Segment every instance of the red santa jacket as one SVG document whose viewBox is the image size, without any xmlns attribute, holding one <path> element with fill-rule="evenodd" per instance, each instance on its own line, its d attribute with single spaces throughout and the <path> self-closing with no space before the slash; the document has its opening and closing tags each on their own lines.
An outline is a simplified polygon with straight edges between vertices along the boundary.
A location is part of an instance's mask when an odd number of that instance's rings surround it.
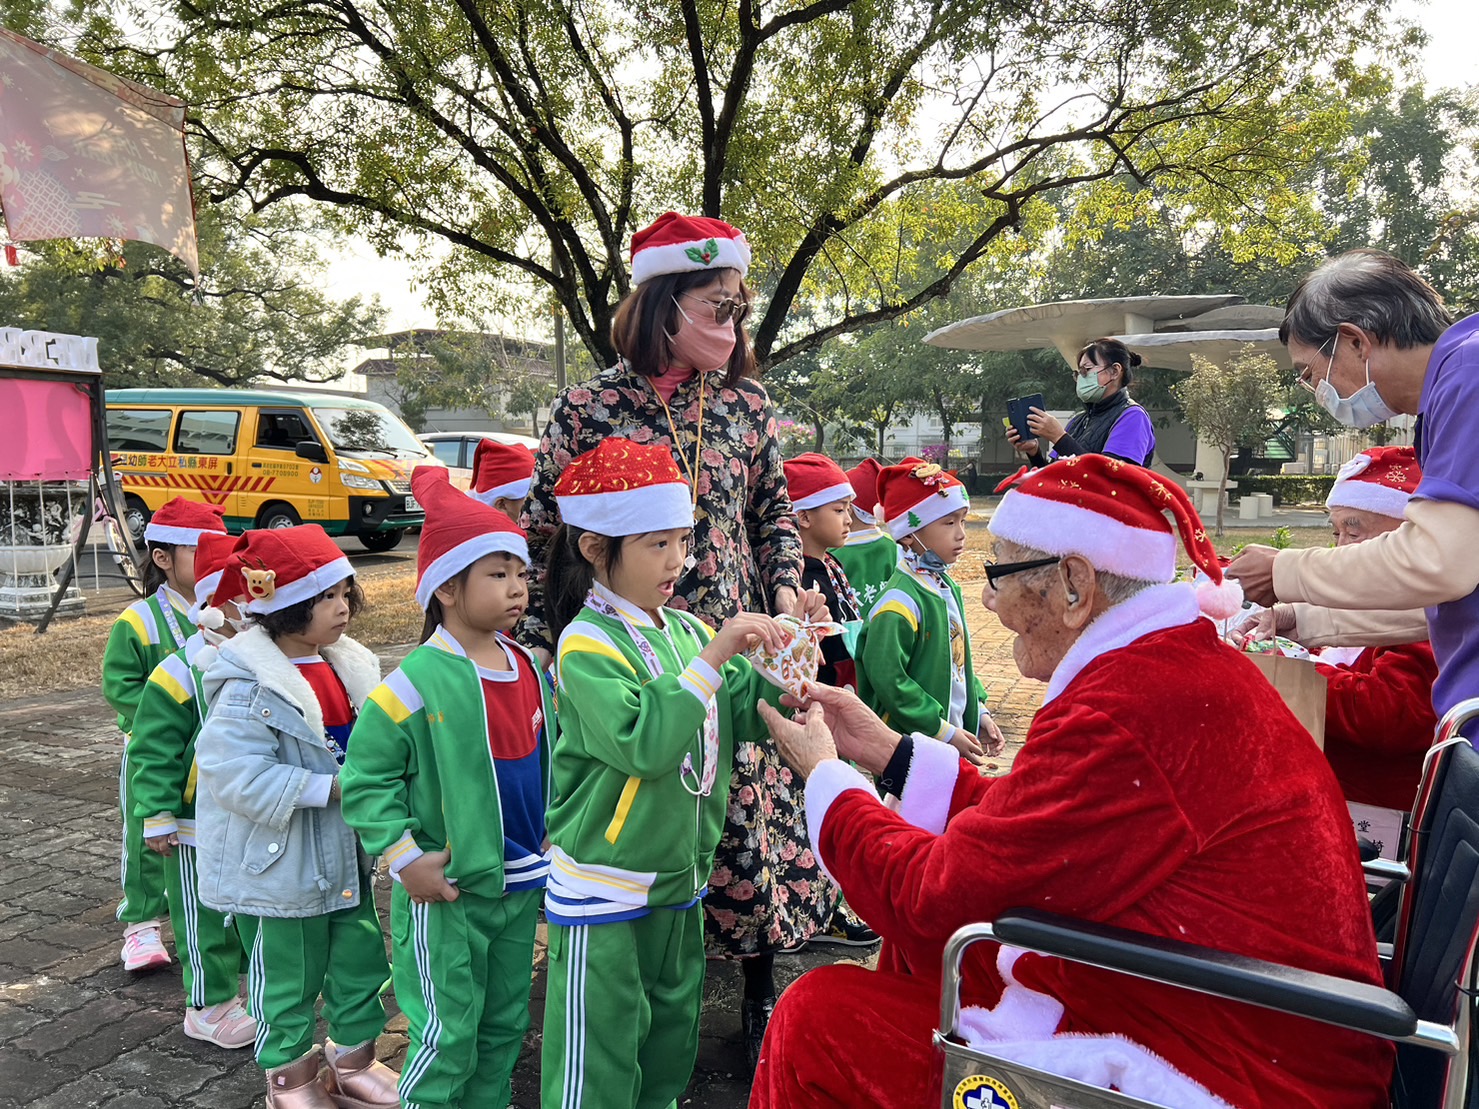
<svg viewBox="0 0 1479 1109">
<path fill-rule="evenodd" d="M 838 762 L 808 783 L 808 815 L 818 853 L 854 909 L 895 947 L 892 965 L 937 979 L 943 944 L 957 928 L 1016 907 L 1035 907 L 1376 984 L 1381 983 L 1372 925 L 1347 809 L 1329 765 L 1251 662 L 1220 642 L 1211 623 L 1195 618 L 1194 602 L 1157 587 L 1110 610 L 1085 632 L 1065 662 L 1077 668 L 1039 711 L 1008 777 L 984 780 L 945 745 L 919 738 L 899 813 L 887 809 L 865 788 L 827 786 L 825 779 L 846 776 Z M 1018 980 L 1063 1002 L 1066 1031 L 1125 1034 L 1239 1108 L 1367 1109 L 1384 1104 L 1394 1056 L 1392 1045 L 1351 1032 L 1052 959 L 1028 956 L 1017 963 Z M 994 1004 L 1000 985 L 986 952 L 966 967 L 966 1003 Z"/>
<path fill-rule="evenodd" d="M 1325 753 L 1348 800 L 1409 811 L 1416 798 L 1424 755 L 1433 741 L 1437 720 L 1431 697 L 1438 670 L 1431 645 L 1425 642 L 1398 646 L 1367 648 L 1349 665 L 1316 664 L 1328 682 Z"/>
</svg>

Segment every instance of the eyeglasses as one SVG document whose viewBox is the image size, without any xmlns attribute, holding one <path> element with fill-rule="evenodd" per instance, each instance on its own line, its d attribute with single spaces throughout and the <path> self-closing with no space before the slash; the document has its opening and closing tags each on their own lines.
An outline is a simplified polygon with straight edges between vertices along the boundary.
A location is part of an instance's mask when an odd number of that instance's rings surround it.
<svg viewBox="0 0 1479 1109">
<path fill-rule="evenodd" d="M 709 300 L 691 293 L 684 293 L 679 295 L 702 303 L 713 309 L 715 322 L 723 324 L 729 322 L 742 323 L 747 317 L 750 311 L 750 303 L 746 300 L 726 297 L 717 302 Z"/>
<path fill-rule="evenodd" d="M 1307 366 L 1297 379 L 1298 385 L 1310 394 L 1316 393 L 1317 385 L 1310 380 L 1313 374 L 1313 367 Z M 1325 378 L 1327 381 L 1333 368 L 1333 359 L 1335 351 L 1338 344 L 1339 334 L 1338 331 L 1332 343 Z M 1323 343 L 1318 350 L 1323 354 Z"/>
<path fill-rule="evenodd" d="M 1000 588 L 998 582 L 1000 578 L 1056 564 L 1062 561 L 1060 556 L 1007 563 L 995 563 L 988 561 L 983 563 L 988 582 L 993 590 Z"/>
</svg>

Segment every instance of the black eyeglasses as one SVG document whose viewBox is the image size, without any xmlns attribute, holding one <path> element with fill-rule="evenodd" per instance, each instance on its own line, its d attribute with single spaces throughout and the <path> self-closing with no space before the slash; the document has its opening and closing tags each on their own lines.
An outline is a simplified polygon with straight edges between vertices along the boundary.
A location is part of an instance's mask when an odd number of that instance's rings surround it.
<svg viewBox="0 0 1479 1109">
<path fill-rule="evenodd" d="M 727 297 L 717 302 L 689 293 L 683 293 L 679 296 L 699 301 L 713 309 L 715 322 L 723 324 L 731 321 L 741 324 L 751 311 L 749 301 Z"/>
<path fill-rule="evenodd" d="M 998 580 L 1004 577 L 1056 564 L 1061 562 L 1061 557 L 1049 557 L 1045 558 L 1016 562 L 1002 563 L 984 562 L 983 566 L 992 590 L 999 589 Z"/>
</svg>

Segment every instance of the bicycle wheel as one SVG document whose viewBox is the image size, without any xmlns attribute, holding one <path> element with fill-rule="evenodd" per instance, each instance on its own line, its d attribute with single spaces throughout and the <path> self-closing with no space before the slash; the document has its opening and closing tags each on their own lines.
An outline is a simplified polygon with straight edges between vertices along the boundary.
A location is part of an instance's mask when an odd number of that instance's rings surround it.
<svg viewBox="0 0 1479 1109">
<path fill-rule="evenodd" d="M 109 550 L 126 583 L 133 592 L 140 597 L 144 597 L 143 573 L 131 554 L 130 546 L 119 522 L 111 516 L 105 516 L 102 521 L 105 536 Z"/>
</svg>

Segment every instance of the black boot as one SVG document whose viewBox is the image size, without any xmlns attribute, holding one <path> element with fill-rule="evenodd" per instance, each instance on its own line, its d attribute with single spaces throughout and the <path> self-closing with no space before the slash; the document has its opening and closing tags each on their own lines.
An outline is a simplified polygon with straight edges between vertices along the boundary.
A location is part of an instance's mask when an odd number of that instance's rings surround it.
<svg viewBox="0 0 1479 1109">
<path fill-rule="evenodd" d="M 768 1023 L 776 1004 L 776 999 L 773 995 L 760 1000 L 742 999 L 742 1031 L 749 1068 L 753 1074 L 758 1064 Z"/>
</svg>

